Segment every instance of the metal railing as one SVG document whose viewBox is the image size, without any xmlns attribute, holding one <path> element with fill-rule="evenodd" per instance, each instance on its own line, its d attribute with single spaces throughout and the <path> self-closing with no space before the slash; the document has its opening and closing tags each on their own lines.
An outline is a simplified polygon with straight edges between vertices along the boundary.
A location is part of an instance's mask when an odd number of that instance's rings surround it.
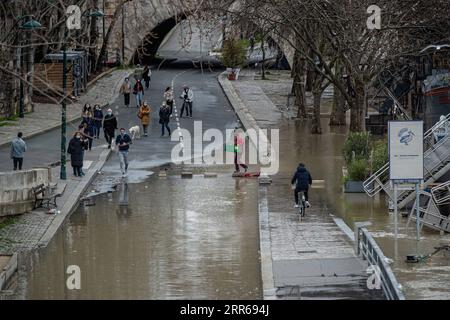
<svg viewBox="0 0 450 320">
<path fill-rule="evenodd" d="M 370 266 L 375 267 L 374 269 L 378 274 L 380 285 L 387 300 L 405 300 L 401 285 L 398 282 L 394 274 L 387 261 L 387 259 L 378 245 L 368 230 L 362 224 L 355 224 L 355 234 L 356 254 L 366 260 Z"/>
<path fill-rule="evenodd" d="M 432 188 L 431 193 L 436 204 L 439 205 L 449 204 L 450 202 L 450 180 L 446 182 Z"/>
<path fill-rule="evenodd" d="M 424 191 L 420 191 L 418 196 L 419 198 L 419 216 L 420 230 L 424 226 L 428 227 L 435 230 L 441 230 L 446 232 L 450 232 L 450 218 L 441 214 L 439 208 L 435 202 L 432 194 L 428 192 Z M 410 213 L 408 220 L 407 229 L 411 220 L 417 221 L 417 210 L 416 206 L 413 206 Z"/>
</svg>

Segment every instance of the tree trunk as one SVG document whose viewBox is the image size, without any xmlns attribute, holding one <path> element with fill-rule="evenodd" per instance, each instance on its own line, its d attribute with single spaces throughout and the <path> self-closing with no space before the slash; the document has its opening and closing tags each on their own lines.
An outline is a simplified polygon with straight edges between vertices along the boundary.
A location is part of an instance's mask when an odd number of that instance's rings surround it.
<svg viewBox="0 0 450 320">
<path fill-rule="evenodd" d="M 355 95 L 352 100 L 350 119 L 350 131 L 355 132 L 361 132 L 365 130 L 365 108 L 364 104 L 365 94 L 365 88 L 364 84 L 361 80 L 357 79 L 355 81 Z"/>
<path fill-rule="evenodd" d="M 295 51 L 292 71 L 293 81 L 293 92 L 295 95 L 295 100 L 294 105 L 297 109 L 297 117 L 302 119 L 306 118 L 306 100 L 304 80 L 305 74 L 305 60 L 300 58 L 299 53 Z"/>
<path fill-rule="evenodd" d="M 95 62 L 96 66 L 96 69 L 98 69 L 101 62 L 104 58 L 106 54 L 107 51 L 110 38 L 118 19 L 118 18 L 122 11 L 122 7 L 125 3 L 129 1 L 130 0 L 123 0 L 116 6 L 115 11 L 110 23 L 109 27 L 104 39 L 103 38 L 103 42 L 97 61 Z"/>
<path fill-rule="evenodd" d="M 337 126 L 346 125 L 345 99 L 344 97 L 338 88 L 334 87 L 333 103 L 330 117 L 330 121 L 329 125 L 332 126 Z"/>
<path fill-rule="evenodd" d="M 313 90 L 313 105 L 314 109 L 312 122 L 311 133 L 314 134 L 322 134 L 321 123 L 320 113 L 321 109 L 320 108 L 322 91 L 320 90 Z"/>
<path fill-rule="evenodd" d="M 264 36 L 264 34 L 261 38 L 261 47 L 262 55 L 261 72 L 262 80 L 266 80 L 265 69 L 265 64 L 266 54 L 264 44 L 265 46 Z"/>
</svg>

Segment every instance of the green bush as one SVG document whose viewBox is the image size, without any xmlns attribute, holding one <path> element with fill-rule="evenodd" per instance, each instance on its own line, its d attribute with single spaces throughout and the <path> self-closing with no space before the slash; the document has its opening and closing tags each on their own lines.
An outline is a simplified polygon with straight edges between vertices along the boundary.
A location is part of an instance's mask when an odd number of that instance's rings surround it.
<svg viewBox="0 0 450 320">
<path fill-rule="evenodd" d="M 348 136 L 343 148 L 344 158 L 348 166 L 354 160 L 365 159 L 369 159 L 371 147 L 370 142 L 370 133 L 366 132 L 351 132 Z"/>
<path fill-rule="evenodd" d="M 348 179 L 354 181 L 364 181 L 368 176 L 368 163 L 367 159 L 358 159 L 349 163 L 347 167 L 348 173 Z"/>
<path fill-rule="evenodd" d="M 224 44 L 221 57 L 221 61 L 225 67 L 231 68 L 240 67 L 245 63 L 247 56 L 247 47 L 245 41 L 237 40 L 233 39 L 229 39 L 224 42 Z"/>
<path fill-rule="evenodd" d="M 388 162 L 388 144 L 387 139 L 381 139 L 383 140 L 378 140 L 373 143 L 372 152 L 372 172 L 376 172 L 377 171 L 384 165 Z"/>
</svg>

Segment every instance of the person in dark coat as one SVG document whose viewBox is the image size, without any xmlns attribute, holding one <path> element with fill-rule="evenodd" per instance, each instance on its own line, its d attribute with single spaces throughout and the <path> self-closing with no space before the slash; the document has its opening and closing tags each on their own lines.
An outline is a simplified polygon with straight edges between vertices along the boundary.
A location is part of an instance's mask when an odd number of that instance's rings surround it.
<svg viewBox="0 0 450 320">
<path fill-rule="evenodd" d="M 108 144 L 108 148 L 111 148 L 112 139 L 115 138 L 115 129 L 116 131 L 118 125 L 117 120 L 117 119 L 114 115 L 111 109 L 108 109 L 103 122 L 103 126 L 105 138 Z"/>
<path fill-rule="evenodd" d="M 102 126 L 103 118 L 104 116 L 99 104 L 98 106 L 98 104 L 94 106 L 93 119 L 94 117 L 94 137 L 99 140 L 100 130 Z"/>
<path fill-rule="evenodd" d="M 142 103 L 144 92 L 144 88 L 142 85 L 141 81 L 138 79 L 135 84 L 133 88 L 133 93 L 135 96 L 137 108 L 141 108 L 140 107 Z"/>
<path fill-rule="evenodd" d="M 82 169 L 83 165 L 84 151 L 86 147 L 86 143 L 82 138 L 82 133 L 78 131 L 77 131 L 72 139 L 70 140 L 67 152 L 70 154 L 71 158 L 71 164 L 73 168 L 74 175 L 80 177 L 82 177 Z"/>
<path fill-rule="evenodd" d="M 145 83 L 145 88 L 148 90 L 151 79 L 151 71 L 149 67 L 150 66 L 145 66 L 143 72 L 143 79 Z"/>
<path fill-rule="evenodd" d="M 171 110 L 169 106 L 164 103 L 163 103 L 159 111 L 159 115 L 160 119 L 159 122 L 161 125 L 162 130 L 161 137 L 163 137 L 165 133 L 165 128 L 167 129 L 169 138 L 171 135 L 171 131 L 169 126 L 168 125 L 170 120 Z"/>
<path fill-rule="evenodd" d="M 95 133 L 95 122 L 92 114 L 89 114 L 87 118 L 82 121 L 81 125 L 83 125 L 83 131 L 84 135 L 88 138 L 88 150 L 91 151 L 93 143 L 93 141 Z"/>
<path fill-rule="evenodd" d="M 310 206 L 308 195 L 309 186 L 312 184 L 312 178 L 309 172 L 305 167 L 304 163 L 300 163 L 291 181 L 292 185 L 296 184 L 294 196 L 295 196 L 295 207 L 297 208 L 299 205 L 298 193 L 302 191 L 304 192 L 307 207 L 311 207 Z"/>
</svg>

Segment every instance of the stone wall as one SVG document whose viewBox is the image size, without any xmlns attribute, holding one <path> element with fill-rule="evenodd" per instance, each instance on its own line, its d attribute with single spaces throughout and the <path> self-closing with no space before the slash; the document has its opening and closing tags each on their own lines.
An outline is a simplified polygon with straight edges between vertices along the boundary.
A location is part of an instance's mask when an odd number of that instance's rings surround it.
<svg viewBox="0 0 450 320">
<path fill-rule="evenodd" d="M 126 3 L 124 7 L 125 19 L 126 22 L 122 29 L 122 14 L 120 14 L 114 28 L 108 47 L 108 53 L 109 61 L 115 61 L 117 51 L 122 52 L 122 38 L 124 38 L 124 48 L 125 53 L 124 60 L 126 64 L 130 63 L 138 47 L 142 44 L 145 37 L 158 25 L 168 19 L 179 16 L 184 13 L 194 10 L 201 4 L 201 0 L 137 0 Z M 293 57 L 293 49 L 290 45 L 283 41 L 277 41 L 280 39 L 274 39 L 284 52 L 290 65 L 292 65 Z M 114 13 L 121 0 L 107 0 L 105 3 L 105 13 L 111 17 Z M 106 29 L 108 28 L 111 18 L 106 18 Z M 100 18 L 98 23 L 102 23 Z"/>
<path fill-rule="evenodd" d="M 49 178 L 50 170 L 46 168 L 41 169 L 35 169 L 23 171 L 0 172 L 0 217 L 24 213 L 32 210 L 34 203 L 34 195 L 31 189 L 42 183 L 48 186 L 49 182 Z"/>
</svg>

